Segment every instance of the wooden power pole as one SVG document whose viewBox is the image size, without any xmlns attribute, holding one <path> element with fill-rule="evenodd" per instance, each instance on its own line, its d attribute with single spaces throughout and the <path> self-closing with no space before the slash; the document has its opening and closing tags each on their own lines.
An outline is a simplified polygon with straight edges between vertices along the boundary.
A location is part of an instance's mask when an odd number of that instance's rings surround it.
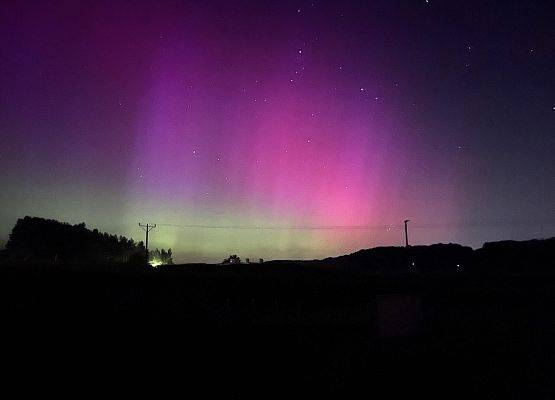
<svg viewBox="0 0 555 400">
<path fill-rule="evenodd" d="M 139 227 L 140 227 L 144 230 L 146 235 L 145 242 L 145 252 L 146 264 L 148 264 L 149 257 L 148 244 L 149 233 L 152 229 L 156 228 L 156 224 L 143 224 L 139 223 Z"/>
<path fill-rule="evenodd" d="M 410 220 L 404 220 L 405 239 L 406 243 L 406 247 L 409 247 L 408 235 L 408 231 L 407 224 Z"/>
</svg>

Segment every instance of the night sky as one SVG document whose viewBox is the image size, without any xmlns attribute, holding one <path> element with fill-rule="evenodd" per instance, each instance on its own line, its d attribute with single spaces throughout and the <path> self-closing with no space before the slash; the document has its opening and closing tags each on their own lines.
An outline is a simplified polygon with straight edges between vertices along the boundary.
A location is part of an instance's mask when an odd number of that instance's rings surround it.
<svg viewBox="0 0 555 400">
<path fill-rule="evenodd" d="M 378 245 L 404 245 L 403 219 L 409 219 L 411 244 L 455 242 L 478 247 L 485 241 L 555 236 L 555 2 L 551 1 L 285 1 L 250 1 L 128 1 L 3 1 L 0 10 L 0 236 L 5 241 L 18 216 L 33 215 L 77 223 L 142 240 L 139 221 L 160 224 L 151 234 L 151 247 L 172 247 L 175 261 L 220 261 L 231 253 L 254 259 L 327 257 Z"/>
</svg>

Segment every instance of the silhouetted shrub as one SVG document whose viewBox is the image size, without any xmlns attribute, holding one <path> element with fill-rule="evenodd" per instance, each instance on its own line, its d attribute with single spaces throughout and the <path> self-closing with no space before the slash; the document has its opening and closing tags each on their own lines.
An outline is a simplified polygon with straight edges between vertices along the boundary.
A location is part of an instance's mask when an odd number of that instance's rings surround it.
<svg viewBox="0 0 555 400">
<path fill-rule="evenodd" d="M 162 265 L 173 265 L 172 252 L 171 248 L 166 251 L 165 249 L 159 249 L 157 248 L 153 251 L 149 251 L 149 264 L 155 267 Z"/>
<path fill-rule="evenodd" d="M 239 264 L 241 263 L 241 259 L 236 255 L 230 255 L 228 258 L 223 260 L 222 263 L 223 264 Z"/>
</svg>

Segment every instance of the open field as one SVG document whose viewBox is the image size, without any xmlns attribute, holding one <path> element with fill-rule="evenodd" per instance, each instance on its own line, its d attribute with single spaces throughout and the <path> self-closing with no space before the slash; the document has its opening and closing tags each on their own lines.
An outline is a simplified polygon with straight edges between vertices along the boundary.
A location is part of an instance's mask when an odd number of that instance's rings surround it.
<svg viewBox="0 0 555 400">
<path fill-rule="evenodd" d="M 72 364 L 88 370 L 91 358 L 102 362 L 113 374 L 118 368 L 140 374 L 155 367 L 153 374 L 161 373 L 161 366 L 180 361 L 167 374 L 192 373 L 201 380 L 208 377 L 238 383 L 247 376 L 251 385 L 281 381 L 282 388 L 295 383 L 341 391 L 358 386 L 401 392 L 417 387 L 437 390 L 457 386 L 457 393 L 516 398 L 532 393 L 545 397 L 551 390 L 552 359 L 555 352 L 555 275 L 482 275 L 468 273 L 434 274 L 379 274 L 346 273 L 334 268 L 280 264 L 240 266 L 201 265 L 172 266 L 165 269 L 128 272 L 54 270 L 50 268 L 3 268 L 0 273 L 1 313 L 12 343 L 19 343 L 17 357 L 21 363 L 21 354 L 48 354 L 41 360 L 70 357 Z M 406 385 L 395 384 L 401 379 Z"/>
</svg>

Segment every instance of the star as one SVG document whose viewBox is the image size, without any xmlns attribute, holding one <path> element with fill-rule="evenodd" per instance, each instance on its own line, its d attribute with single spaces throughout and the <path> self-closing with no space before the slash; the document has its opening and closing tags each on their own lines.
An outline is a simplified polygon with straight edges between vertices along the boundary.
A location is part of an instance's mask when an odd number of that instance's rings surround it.
<svg viewBox="0 0 555 400">
<path fill-rule="evenodd" d="M 192 152 L 193 155 L 196 155 L 197 154 L 197 150 L 195 149 L 193 149 Z"/>
</svg>

